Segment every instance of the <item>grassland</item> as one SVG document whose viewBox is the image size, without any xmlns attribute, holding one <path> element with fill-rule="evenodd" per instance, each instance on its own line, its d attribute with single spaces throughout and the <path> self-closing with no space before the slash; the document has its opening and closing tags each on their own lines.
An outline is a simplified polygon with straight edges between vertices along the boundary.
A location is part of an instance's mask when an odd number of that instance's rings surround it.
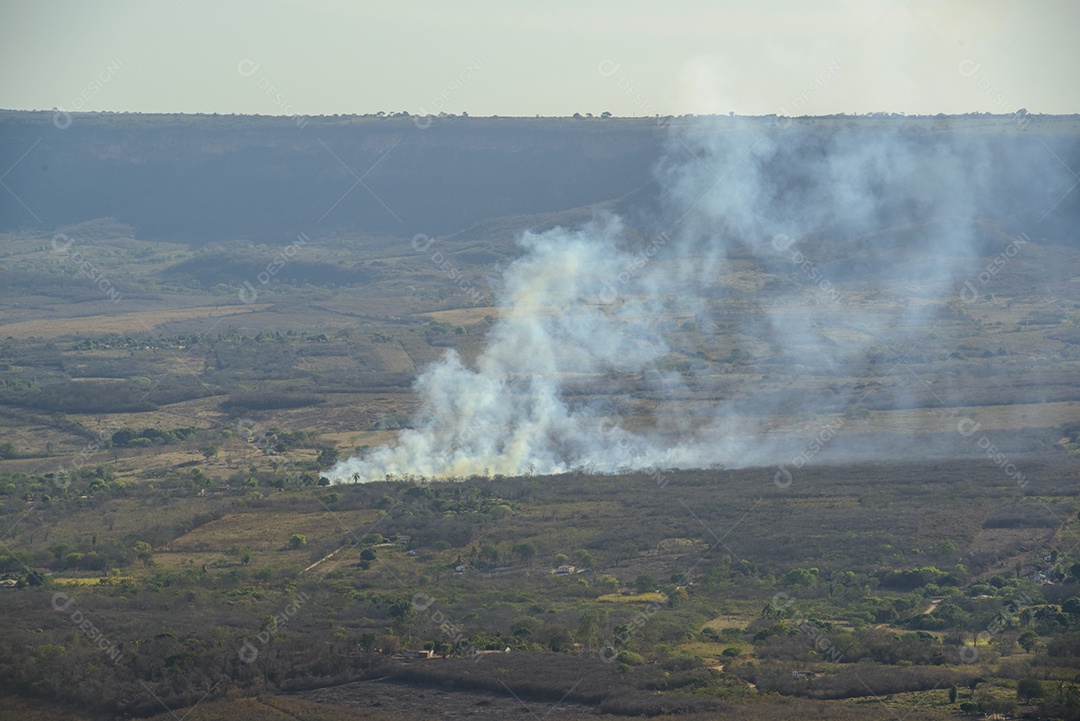
<svg viewBox="0 0 1080 721">
<path fill-rule="evenodd" d="M 1072 640 L 1080 621 L 1064 609 L 1078 592 L 1071 554 L 1079 536 L 1076 496 L 1075 303 L 1056 301 L 1054 323 L 1023 324 L 1048 308 L 1046 282 L 1035 283 L 1040 262 L 1060 263 L 1059 249 L 1031 248 L 1032 265 L 1001 279 L 995 299 L 946 316 L 911 360 L 921 379 L 948 385 L 963 404 L 844 409 L 812 417 L 743 413 L 742 432 L 799 438 L 842 419 L 847 438 L 951 440 L 944 453 L 969 460 L 804 467 L 786 490 L 774 485 L 775 468 L 665 474 L 662 485 L 654 477 L 474 479 L 458 484 L 325 487 L 317 481 L 330 459 L 391 442 L 416 406 L 408 382 L 448 346 L 474 358 L 497 306 L 459 307 L 417 259 L 397 259 L 395 272 L 411 276 L 409 295 L 375 282 L 349 300 L 316 288 L 264 288 L 257 304 L 237 305 L 235 292 L 160 287 L 142 310 L 88 306 L 85 317 L 49 318 L 64 308 L 14 313 L 3 345 L 7 459 L 2 461 L 5 575 L 21 587 L 0 590 L 0 601 L 19 624 L 6 637 L 5 681 L 25 694 L 67 699 L 78 711 L 19 699 L 26 714 L 151 715 L 194 706 L 193 719 L 286 714 L 315 720 L 350 713 L 420 712 L 437 697 L 446 717 L 499 718 L 544 703 L 571 715 L 643 713 L 709 717 L 734 703 L 741 718 L 783 718 L 818 712 L 833 718 L 947 718 L 970 709 L 1013 709 L 1019 680 L 1037 683 L 1045 708 L 1068 709 Z M 778 393 L 794 379 L 769 368 L 770 350 L 749 336 L 735 342 L 750 353 L 743 362 L 689 334 L 671 362 L 690 364 L 685 398 L 622 398 L 626 428 L 645 429 L 670 406 L 704 423 L 715 393 Z M 954 432 L 959 418 L 974 417 L 1025 473 L 1023 487 Z M 748 266 L 727 279 L 746 295 L 716 303 L 717 317 L 764 301 L 768 274 Z M 113 662 L 51 600 L 63 592 L 121 656 Z M 825 393 L 837 383 L 879 383 L 901 389 L 902 378 L 800 378 L 807 392 Z M 425 645 L 452 657 L 404 666 L 392 654 Z M 67 388 L 92 388 L 99 407 L 66 406 Z M 239 651 L 270 629 L 254 665 L 240 661 Z M 575 672 L 597 680 L 609 693 L 574 691 Z M 495 652 L 509 647 L 528 669 L 515 671 Z M 183 262 L 184 248 L 171 245 L 154 257 Z M 587 570 L 567 577 L 549 572 L 564 562 Z M 589 664 L 569 674 L 564 656 Z M 37 242 L 19 263 L 35 264 Z M 584 389 L 598 379 L 570 378 Z"/>
<path fill-rule="evenodd" d="M 814 309 L 820 300 L 796 268 L 736 260 L 724 268 L 702 314 L 721 321 L 708 328 L 684 311 L 666 319 L 674 341 L 659 371 L 678 371 L 686 383 L 677 395 L 649 394 L 643 378 L 619 378 L 627 393 L 612 395 L 602 377 L 584 374 L 563 378 L 579 403 L 618 406 L 626 429 L 655 429 L 666 414 L 697 428 L 712 422 L 718 401 L 732 408 L 731 436 L 799 440 L 840 421 L 851 448 L 896 449 L 890 461 L 809 462 L 779 485 L 776 466 L 614 475 L 463 479 L 454 483 L 324 485 L 319 474 L 337 459 L 388 443 L 417 421 L 411 385 L 420 370 L 451 348 L 472 363 L 499 314 L 497 272 L 515 253 L 515 231 L 589 218 L 591 209 L 496 220 L 438 240 L 446 256 L 478 292 L 468 293 L 406 238 L 348 231 L 314 237 L 290 272 L 262 285 L 257 278 L 282 247 L 240 239 L 204 245 L 135 237 L 135 230 L 106 219 L 59 229 L 123 297 L 116 303 L 42 231 L 7 232 L 0 242 L 0 576 L 0 607 L 10 621 L 0 635 L 0 672 L 6 714 L 23 718 L 297 718 L 310 719 L 426 717 L 496 719 L 557 712 L 560 717 L 945 719 L 986 712 L 1076 718 L 1080 707 L 1080 520 L 1080 334 L 1080 249 L 1032 241 L 978 302 L 921 298 L 885 279 L 841 289 L 884 325 L 905 291 L 925 312 L 922 326 L 882 329 L 882 339 L 850 369 L 827 375 L 786 362 L 810 347 L 778 348 L 752 327 L 778 317 L 836 341 L 869 337 L 839 312 L 823 325 Z M 816 414 L 762 413 L 756 401 L 782 399 L 793 390 L 822 401 Z M 976 419 L 998 458 L 956 430 L 964 418 Z M 864 394 L 859 408 L 830 400 L 850 388 Z M 1008 235 L 989 227 L 986 264 Z M 400 651 L 427 647 L 437 658 L 405 662 Z M 244 280 L 259 292 L 255 303 L 243 303 Z M 575 565 L 581 573 L 553 574 L 559 565 Z"/>
</svg>

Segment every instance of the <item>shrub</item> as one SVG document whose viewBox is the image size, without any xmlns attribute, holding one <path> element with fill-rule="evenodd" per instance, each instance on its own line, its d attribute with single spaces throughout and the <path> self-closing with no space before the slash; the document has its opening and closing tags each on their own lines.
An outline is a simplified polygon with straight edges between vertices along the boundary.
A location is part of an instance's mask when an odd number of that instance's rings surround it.
<svg viewBox="0 0 1080 721">
<path fill-rule="evenodd" d="M 1021 702 L 1029 702 L 1034 699 L 1042 697 L 1045 693 L 1042 685 L 1037 679 L 1026 678 L 1017 681 L 1017 700 Z"/>
<path fill-rule="evenodd" d="M 643 573 L 637 576 L 634 583 L 635 590 L 640 594 L 648 593 L 656 590 L 658 586 L 658 582 L 655 578 L 648 574 Z"/>
<path fill-rule="evenodd" d="M 788 587 L 811 587 L 817 583 L 817 569 L 812 569 L 794 568 L 782 576 L 780 580 L 781 584 Z"/>
</svg>

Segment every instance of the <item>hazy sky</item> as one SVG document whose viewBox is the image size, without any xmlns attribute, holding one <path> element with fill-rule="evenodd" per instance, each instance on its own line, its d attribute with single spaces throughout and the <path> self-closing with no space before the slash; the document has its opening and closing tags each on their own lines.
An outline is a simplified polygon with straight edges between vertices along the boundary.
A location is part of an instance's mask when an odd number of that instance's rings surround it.
<svg viewBox="0 0 1080 721">
<path fill-rule="evenodd" d="M 0 0 L 0 108 L 294 114 L 464 111 L 474 115 L 566 115 L 582 112 L 640 115 L 696 113 L 789 114 L 884 111 L 918 113 L 985 111 L 1080 112 L 1080 1 L 894 0 L 622 1 L 595 0 L 424 0 L 389 2 L 354 0 L 263 0 L 243 3 L 218 0 Z"/>
</svg>

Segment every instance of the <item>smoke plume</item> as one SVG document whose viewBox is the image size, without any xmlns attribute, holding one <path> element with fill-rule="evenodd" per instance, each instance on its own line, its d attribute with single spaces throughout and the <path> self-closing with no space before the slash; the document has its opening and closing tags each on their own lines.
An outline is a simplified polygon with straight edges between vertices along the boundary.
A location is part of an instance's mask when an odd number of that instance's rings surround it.
<svg viewBox="0 0 1080 721">
<path fill-rule="evenodd" d="M 852 409 L 914 407 L 948 401 L 949 379 L 930 385 L 905 373 L 904 356 L 929 338 L 977 258 L 997 241 L 984 229 L 987 221 L 1042 198 L 1043 186 L 1020 171 L 1026 166 L 1019 152 L 987 148 L 982 135 L 859 128 L 853 124 L 780 126 L 760 121 L 721 118 L 671 129 L 666 155 L 656 168 L 660 210 L 600 216 L 584 227 L 523 234 L 520 255 L 504 272 L 498 317 L 475 364 L 467 365 L 453 350 L 423 372 L 416 384 L 422 407 L 395 444 L 340 462 L 324 474 L 336 482 L 381 480 L 387 477 L 461 478 L 473 475 L 509 475 L 742 466 L 775 463 L 794 454 L 825 427 L 833 438 Z M 1009 162 L 1008 180 L 996 169 Z"/>
</svg>

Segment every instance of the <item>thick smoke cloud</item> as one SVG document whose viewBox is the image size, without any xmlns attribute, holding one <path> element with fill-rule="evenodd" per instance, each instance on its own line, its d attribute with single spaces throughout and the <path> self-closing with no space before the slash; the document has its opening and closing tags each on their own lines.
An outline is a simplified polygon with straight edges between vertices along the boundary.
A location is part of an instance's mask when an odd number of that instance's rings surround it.
<svg viewBox="0 0 1080 721">
<path fill-rule="evenodd" d="M 771 432 L 773 417 L 802 418 L 803 425 L 873 400 L 880 407 L 911 407 L 927 391 L 917 382 L 856 386 L 836 379 L 889 377 L 901 362 L 868 368 L 868 352 L 877 349 L 893 362 L 925 336 L 989 242 L 979 223 L 1039 197 L 1040 185 L 1023 175 L 1023 159 L 984 146 L 983 136 L 797 125 L 783 128 L 759 122 L 719 119 L 672 130 L 667 154 L 656 170 L 662 210 L 647 221 L 600 217 L 585 227 L 524 234 L 521 255 L 504 273 L 499 316 L 473 368 L 452 351 L 422 374 L 415 387 L 422 403 L 412 428 L 401 433 L 397 443 L 339 463 L 324 474 L 336 482 L 381 480 L 387 476 L 429 478 L 733 466 L 779 463 L 806 442 L 796 434 Z M 743 361 L 766 371 L 758 393 Z M 989 182 L 1001 162 L 1011 163 L 1008 182 Z M 760 278 L 761 286 L 745 288 L 747 278 Z"/>
</svg>

